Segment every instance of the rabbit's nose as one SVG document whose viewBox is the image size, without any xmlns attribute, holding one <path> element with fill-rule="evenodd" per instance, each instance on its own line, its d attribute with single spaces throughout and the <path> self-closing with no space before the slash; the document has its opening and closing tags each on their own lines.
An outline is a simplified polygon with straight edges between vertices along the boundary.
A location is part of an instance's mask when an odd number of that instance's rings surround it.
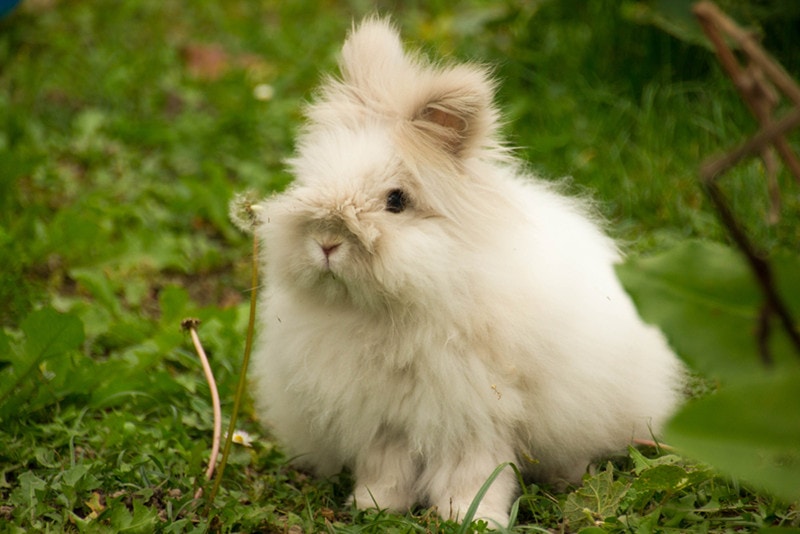
<svg viewBox="0 0 800 534">
<path fill-rule="evenodd" d="M 341 243 L 322 243 L 319 245 L 327 259 L 334 251 L 340 247 Z"/>
</svg>

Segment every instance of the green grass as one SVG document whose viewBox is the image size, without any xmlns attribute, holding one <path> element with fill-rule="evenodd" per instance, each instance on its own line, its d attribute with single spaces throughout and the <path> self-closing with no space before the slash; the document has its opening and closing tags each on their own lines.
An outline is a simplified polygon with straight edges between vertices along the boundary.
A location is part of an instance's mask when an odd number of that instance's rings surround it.
<svg viewBox="0 0 800 534">
<path fill-rule="evenodd" d="M 323 72 L 330 72 L 350 21 L 375 10 L 368 2 L 259 2 L 65 1 L 31 3 L 0 23 L 0 404 L 0 531 L 223 532 L 460 532 L 459 527 L 422 508 L 405 517 L 353 510 L 343 504 L 352 482 L 347 475 L 320 481 L 287 467 L 282 453 L 256 423 L 247 403 L 239 426 L 259 437 L 252 448 L 236 447 L 210 514 L 192 497 L 202 478 L 211 438 L 211 405 L 200 367 L 179 321 L 196 316 L 219 383 L 226 415 L 231 407 L 246 332 L 250 244 L 228 220 L 228 201 L 235 193 L 251 188 L 265 195 L 289 182 L 280 160 L 289 155 L 302 108 Z M 429 52 L 494 63 L 504 84 L 498 99 L 507 114 L 509 139 L 533 168 L 546 177 L 572 176 L 572 189 L 594 195 L 612 230 L 635 253 L 653 252 L 690 236 L 726 240 L 696 182 L 699 162 L 738 143 L 756 127 L 709 53 L 623 17 L 616 2 L 489 3 L 472 0 L 453 8 L 449 2 L 411 2 L 391 9 L 408 39 Z M 647 450 L 600 466 L 584 487 L 562 495 L 536 485 L 527 486 L 520 500 L 517 532 L 570 531 L 593 527 L 610 532 L 734 532 L 770 527 L 800 527 L 798 508 L 716 475 L 708 466 Z M 765 197 L 761 165 L 750 161 L 725 178 L 726 187 L 756 240 L 768 251 L 795 247 L 800 240 L 800 195 L 784 175 L 784 220 L 772 228 L 764 223 Z M 192 50 L 224 49 L 226 69 L 216 74 L 190 58 Z M 253 93 L 262 84 L 275 90 L 271 100 L 258 100 Z"/>
</svg>

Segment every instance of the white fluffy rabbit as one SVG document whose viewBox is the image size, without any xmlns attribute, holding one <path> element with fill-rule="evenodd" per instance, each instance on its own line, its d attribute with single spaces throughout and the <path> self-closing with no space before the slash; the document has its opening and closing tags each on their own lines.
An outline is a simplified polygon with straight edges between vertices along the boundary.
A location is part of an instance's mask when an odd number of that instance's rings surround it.
<svg viewBox="0 0 800 534">
<path fill-rule="evenodd" d="M 621 451 L 635 438 L 649 438 L 671 413 L 679 397 L 681 367 L 659 331 L 642 323 L 612 268 L 621 257 L 613 241 L 601 231 L 583 201 L 561 195 L 554 187 L 525 173 L 498 140 L 493 81 L 485 68 L 474 65 L 441 66 L 404 53 L 397 31 L 385 20 L 370 17 L 354 29 L 342 48 L 341 78 L 325 80 L 297 141 L 297 153 L 289 162 L 296 180 L 288 190 L 263 202 L 257 233 L 263 244 L 265 288 L 261 297 L 260 334 L 251 370 L 256 409 L 296 463 L 326 477 L 348 466 L 355 475 L 355 505 L 403 511 L 417 503 L 435 506 L 443 517 L 462 518 L 478 490 L 499 464 L 512 461 L 535 480 L 578 483 L 592 458 Z M 505 469 L 480 504 L 476 516 L 504 524 L 517 489 L 513 471 Z"/>
</svg>

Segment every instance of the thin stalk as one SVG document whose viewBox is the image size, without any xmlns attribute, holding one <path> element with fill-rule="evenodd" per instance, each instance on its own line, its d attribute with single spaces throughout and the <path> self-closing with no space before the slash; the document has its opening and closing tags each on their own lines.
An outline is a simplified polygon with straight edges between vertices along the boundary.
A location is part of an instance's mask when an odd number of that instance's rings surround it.
<svg viewBox="0 0 800 534">
<path fill-rule="evenodd" d="M 219 467 L 206 506 L 206 511 L 210 509 L 219 490 L 229 454 L 236 425 L 238 414 L 245 390 L 247 377 L 247 370 L 252 349 L 256 311 L 258 279 L 258 243 L 257 236 L 253 235 L 253 239 L 251 291 L 249 320 L 246 337 L 245 349 L 231 417 Z"/>
<path fill-rule="evenodd" d="M 214 376 L 204 349 L 197 333 L 197 327 L 200 321 L 196 319 L 186 319 L 183 323 L 184 328 L 188 328 L 196 351 L 201 361 L 206 378 L 208 382 L 211 395 L 213 412 L 213 441 L 212 448 L 206 473 L 206 480 L 211 480 L 215 467 L 219 452 L 221 433 L 222 419 L 221 415 L 220 398 Z M 194 498 L 197 499 L 202 495 L 203 489 L 201 485 L 196 492 Z"/>
</svg>

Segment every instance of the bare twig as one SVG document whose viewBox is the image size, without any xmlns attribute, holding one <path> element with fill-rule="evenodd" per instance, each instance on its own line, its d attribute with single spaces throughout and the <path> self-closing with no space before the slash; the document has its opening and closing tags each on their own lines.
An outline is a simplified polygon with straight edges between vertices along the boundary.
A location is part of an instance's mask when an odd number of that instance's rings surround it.
<svg viewBox="0 0 800 534">
<path fill-rule="evenodd" d="M 735 149 L 721 157 L 704 162 L 701 168 L 701 177 L 707 181 L 715 180 L 718 176 L 733 167 L 745 158 L 758 153 L 778 136 L 800 126 L 800 106 L 787 113 L 782 119 L 770 123 L 747 141 Z"/>
<path fill-rule="evenodd" d="M 775 285 L 771 267 L 769 263 L 750 241 L 746 233 L 737 220 L 716 181 L 712 179 L 703 181 L 704 188 L 715 207 L 719 217 L 728 230 L 732 238 L 744 255 L 755 277 L 764 297 L 765 301 L 761 314 L 776 314 L 800 357 L 800 335 L 796 330 L 794 321 L 789 310 L 777 290 Z M 760 357 L 766 363 L 770 363 L 772 360 L 766 340 L 759 337 L 757 341 L 761 352 Z M 768 336 L 769 330 L 765 328 L 757 328 L 758 336 Z M 766 319 L 760 315 L 759 324 L 763 324 Z"/>
<path fill-rule="evenodd" d="M 701 2 L 695 5 L 694 11 L 705 32 L 713 44 L 720 62 L 736 86 L 745 102 L 762 127 L 767 128 L 772 122 L 771 114 L 778 102 L 778 96 L 768 82 L 768 78 L 788 96 L 796 104 L 800 104 L 800 89 L 779 65 L 763 51 L 750 33 L 740 28 L 711 2 Z M 768 221 L 772 225 L 778 222 L 780 214 L 780 194 L 777 179 L 778 168 L 775 153 L 775 149 L 792 174 L 800 181 L 800 164 L 783 135 L 778 135 L 758 149 L 764 162 L 770 202 Z M 726 44 L 721 32 L 731 37 L 747 56 L 750 62 L 745 69 L 741 67 L 734 54 Z"/>
<path fill-rule="evenodd" d="M 669 445 L 650 439 L 633 439 L 632 441 L 634 445 L 646 447 L 650 447 L 674 452 L 675 448 Z"/>
<path fill-rule="evenodd" d="M 709 1 L 703 1 L 696 4 L 693 9 L 695 14 L 714 47 L 721 64 L 733 81 L 748 106 L 763 128 L 769 125 L 771 112 L 777 103 L 778 97 L 767 83 L 768 79 L 796 105 L 800 107 L 800 88 L 781 66 L 764 51 L 750 33 L 740 28 L 715 5 Z M 785 138 L 781 135 L 772 142 L 790 171 L 800 184 L 800 162 L 794 154 Z M 748 68 L 742 68 L 733 53 L 724 41 L 721 32 L 731 37 L 746 55 L 751 62 Z"/>
<path fill-rule="evenodd" d="M 746 103 L 761 125 L 761 130 L 742 145 L 723 156 L 703 163 L 700 171 L 703 188 L 714 205 L 721 221 L 746 259 L 764 296 L 764 303 L 760 311 L 756 333 L 758 349 L 763 363 L 772 363 L 768 340 L 770 315 L 776 314 L 800 357 L 800 336 L 788 308 L 776 289 L 770 264 L 763 253 L 754 246 L 733 213 L 717 181 L 720 175 L 748 156 L 759 154 L 764 159 L 771 202 L 770 222 L 776 221 L 780 207 L 773 146 L 800 183 L 800 164 L 788 145 L 784 136 L 788 131 L 800 125 L 800 88 L 777 63 L 764 52 L 749 33 L 740 28 L 710 1 L 703 1 L 695 5 L 693 10 L 714 47 L 721 64 L 729 75 Z M 795 107 L 780 120 L 774 121 L 771 116 L 779 98 L 767 82 L 767 78 L 794 103 Z M 720 32 L 736 41 L 751 62 L 747 68 L 742 68 Z"/>
<path fill-rule="evenodd" d="M 201 361 L 206 378 L 208 382 L 211 395 L 214 422 L 213 429 L 213 439 L 212 448 L 206 473 L 206 480 L 211 480 L 216 464 L 219 451 L 221 432 L 221 413 L 220 400 L 214 376 L 204 349 L 197 333 L 197 327 L 200 323 L 199 319 L 189 318 L 191 319 L 184 319 L 181 323 L 182 328 L 189 331 L 196 351 Z M 202 495 L 204 487 L 200 486 L 196 492 L 194 498 L 199 499 Z"/>
<path fill-rule="evenodd" d="M 800 104 L 800 88 L 781 66 L 774 61 L 755 41 L 750 33 L 738 27 L 735 22 L 725 15 L 712 1 L 702 1 L 695 4 L 693 10 L 696 16 L 704 27 L 710 22 L 726 34 L 733 38 L 742 49 L 754 62 L 758 63 L 773 82 L 784 93 L 796 104 Z"/>
</svg>

